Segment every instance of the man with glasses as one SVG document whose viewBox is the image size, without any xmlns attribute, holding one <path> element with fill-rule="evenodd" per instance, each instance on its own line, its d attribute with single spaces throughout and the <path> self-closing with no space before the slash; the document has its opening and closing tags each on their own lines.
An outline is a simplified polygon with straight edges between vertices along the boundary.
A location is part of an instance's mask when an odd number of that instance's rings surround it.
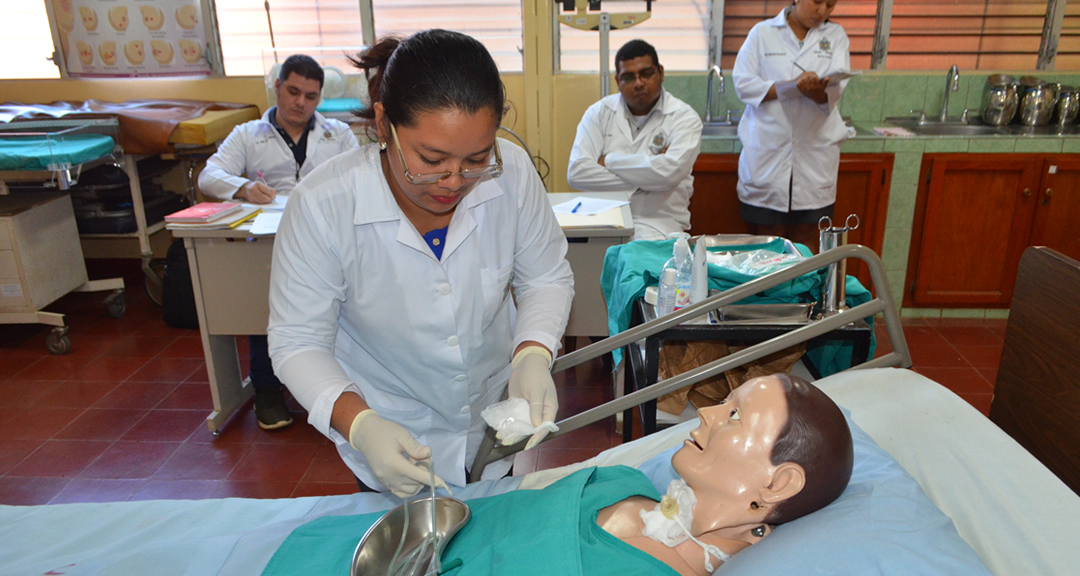
<svg viewBox="0 0 1080 576">
<path fill-rule="evenodd" d="M 643 40 L 632 40 L 620 48 L 615 57 L 616 78 L 620 92 L 604 98 L 589 107 L 579 124 L 569 161 L 568 182 L 575 189 L 587 192 L 626 191 L 630 196 L 630 206 L 635 228 L 634 240 L 664 239 L 668 233 L 687 231 L 690 226 L 689 201 L 693 191 L 691 170 L 699 152 L 702 121 L 695 110 L 663 89 L 664 69 L 659 63 L 655 48 Z"/>
<path fill-rule="evenodd" d="M 324 117 L 315 110 L 321 99 L 324 71 L 311 56 L 296 54 L 288 57 L 282 65 L 274 87 L 278 105 L 271 108 L 259 119 L 237 126 L 208 161 L 198 180 L 200 191 L 210 198 L 265 204 L 274 202 L 277 195 L 287 196 L 302 177 L 327 160 L 359 145 L 356 137 L 345 123 Z M 254 335 L 249 337 L 251 366 L 250 376 L 255 395 L 255 410 L 259 427 L 270 430 L 288 426 L 293 421 L 281 391 L 281 383 L 274 373 L 268 353 L 266 335 Z"/>
</svg>

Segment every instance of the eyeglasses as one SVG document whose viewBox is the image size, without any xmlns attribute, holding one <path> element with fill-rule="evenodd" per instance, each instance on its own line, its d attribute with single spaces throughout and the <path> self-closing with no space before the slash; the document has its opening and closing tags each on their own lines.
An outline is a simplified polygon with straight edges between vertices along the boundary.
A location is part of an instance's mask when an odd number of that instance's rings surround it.
<svg viewBox="0 0 1080 576">
<path fill-rule="evenodd" d="M 636 74 L 631 72 L 627 72 L 619 75 L 617 78 L 620 84 L 632 84 L 639 78 L 646 82 L 656 75 L 657 71 L 657 67 L 650 67 L 640 71 L 640 72 Z"/>
<path fill-rule="evenodd" d="M 409 169 L 400 145 L 394 124 L 390 123 L 391 131 L 399 157 L 402 163 L 404 176 L 411 184 L 430 184 L 439 182 L 456 174 L 465 179 L 477 179 L 489 174 L 494 178 L 499 177 L 503 171 L 503 163 L 500 150 L 496 139 L 494 146 L 495 164 L 488 165 L 482 168 L 467 170 L 463 169 L 457 172 L 445 171 L 446 172 L 412 174 Z"/>
</svg>

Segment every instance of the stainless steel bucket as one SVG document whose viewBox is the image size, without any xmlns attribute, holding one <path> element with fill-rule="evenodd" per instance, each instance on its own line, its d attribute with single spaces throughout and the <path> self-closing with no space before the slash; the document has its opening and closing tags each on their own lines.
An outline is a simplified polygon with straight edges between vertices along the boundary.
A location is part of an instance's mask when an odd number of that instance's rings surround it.
<svg viewBox="0 0 1080 576">
<path fill-rule="evenodd" d="M 404 504 L 389 511 L 368 529 L 355 550 L 350 569 L 350 576 L 383 576 L 387 574 L 392 560 L 402 539 L 404 524 Z M 446 497 L 436 497 L 437 518 L 434 532 L 440 537 L 439 549 L 433 551 L 429 549 L 417 562 L 417 566 L 426 568 L 433 554 L 440 554 L 456 533 L 469 521 L 471 514 L 468 505 L 457 499 Z M 409 503 L 409 522 L 405 540 L 398 556 L 402 559 L 421 546 L 432 533 L 431 498 L 419 498 Z"/>
<path fill-rule="evenodd" d="M 1058 125 L 1063 125 L 1071 123 L 1075 121 L 1080 111 L 1080 92 L 1075 87 L 1062 85 L 1058 85 L 1058 98 L 1054 108 L 1053 121 Z"/>
<path fill-rule="evenodd" d="M 846 308 L 846 259 L 828 266 L 822 292 L 822 309 L 825 313 L 841 311 Z M 830 217 L 824 216 L 819 221 L 819 254 L 846 244 L 848 232 L 857 229 L 860 223 L 858 215 L 850 214 L 845 221 L 845 227 L 841 228 L 834 227 Z"/>
<path fill-rule="evenodd" d="M 1003 74 L 995 74 L 988 76 L 984 89 L 982 103 L 982 119 L 985 124 L 996 126 L 1006 125 L 1015 117 L 1019 102 L 1018 89 L 1018 84 L 1014 77 Z"/>
<path fill-rule="evenodd" d="M 1055 85 L 1043 81 L 1037 78 L 1025 76 L 1021 78 L 1020 87 L 1020 93 L 1019 116 L 1021 124 L 1027 126 L 1040 126 L 1048 124 L 1054 111 L 1054 107 L 1057 97 Z"/>
</svg>

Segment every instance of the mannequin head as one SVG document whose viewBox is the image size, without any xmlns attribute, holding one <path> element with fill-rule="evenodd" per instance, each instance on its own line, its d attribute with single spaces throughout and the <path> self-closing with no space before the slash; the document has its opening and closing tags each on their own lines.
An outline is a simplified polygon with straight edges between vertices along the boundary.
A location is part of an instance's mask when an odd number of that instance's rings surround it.
<svg viewBox="0 0 1080 576">
<path fill-rule="evenodd" d="M 731 393 L 723 403 L 699 411 L 701 424 L 672 459 L 673 467 L 694 491 L 697 499 L 691 532 L 697 535 L 720 530 L 729 538 L 744 539 L 744 534 L 764 524 L 778 524 L 790 521 L 823 507 L 839 496 L 850 477 L 853 459 L 852 439 L 844 417 L 837 406 L 820 390 L 795 375 L 778 374 L 749 380 Z"/>
</svg>

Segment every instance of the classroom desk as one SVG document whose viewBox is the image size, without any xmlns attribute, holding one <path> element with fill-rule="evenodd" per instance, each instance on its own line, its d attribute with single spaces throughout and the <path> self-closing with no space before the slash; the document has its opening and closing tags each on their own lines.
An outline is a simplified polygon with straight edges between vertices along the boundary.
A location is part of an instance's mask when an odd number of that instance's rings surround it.
<svg viewBox="0 0 1080 576">
<path fill-rule="evenodd" d="M 207 418 L 208 428 L 216 437 L 229 418 L 254 392 L 249 380 L 242 375 L 234 336 L 265 335 L 269 316 L 268 291 L 274 237 L 249 235 L 250 224 L 246 224 L 234 230 L 172 230 L 174 237 L 183 238 L 187 252 L 214 410 Z M 622 206 L 626 229 L 578 228 L 565 230 L 569 242 L 567 258 L 575 272 L 575 294 L 566 335 L 607 336 L 607 313 L 600 285 L 600 273 L 605 252 L 609 246 L 624 242 L 634 233 L 628 206 Z M 549 194 L 549 201 L 554 205 L 580 195 L 611 199 L 626 199 L 625 193 L 558 194 Z"/>
</svg>

